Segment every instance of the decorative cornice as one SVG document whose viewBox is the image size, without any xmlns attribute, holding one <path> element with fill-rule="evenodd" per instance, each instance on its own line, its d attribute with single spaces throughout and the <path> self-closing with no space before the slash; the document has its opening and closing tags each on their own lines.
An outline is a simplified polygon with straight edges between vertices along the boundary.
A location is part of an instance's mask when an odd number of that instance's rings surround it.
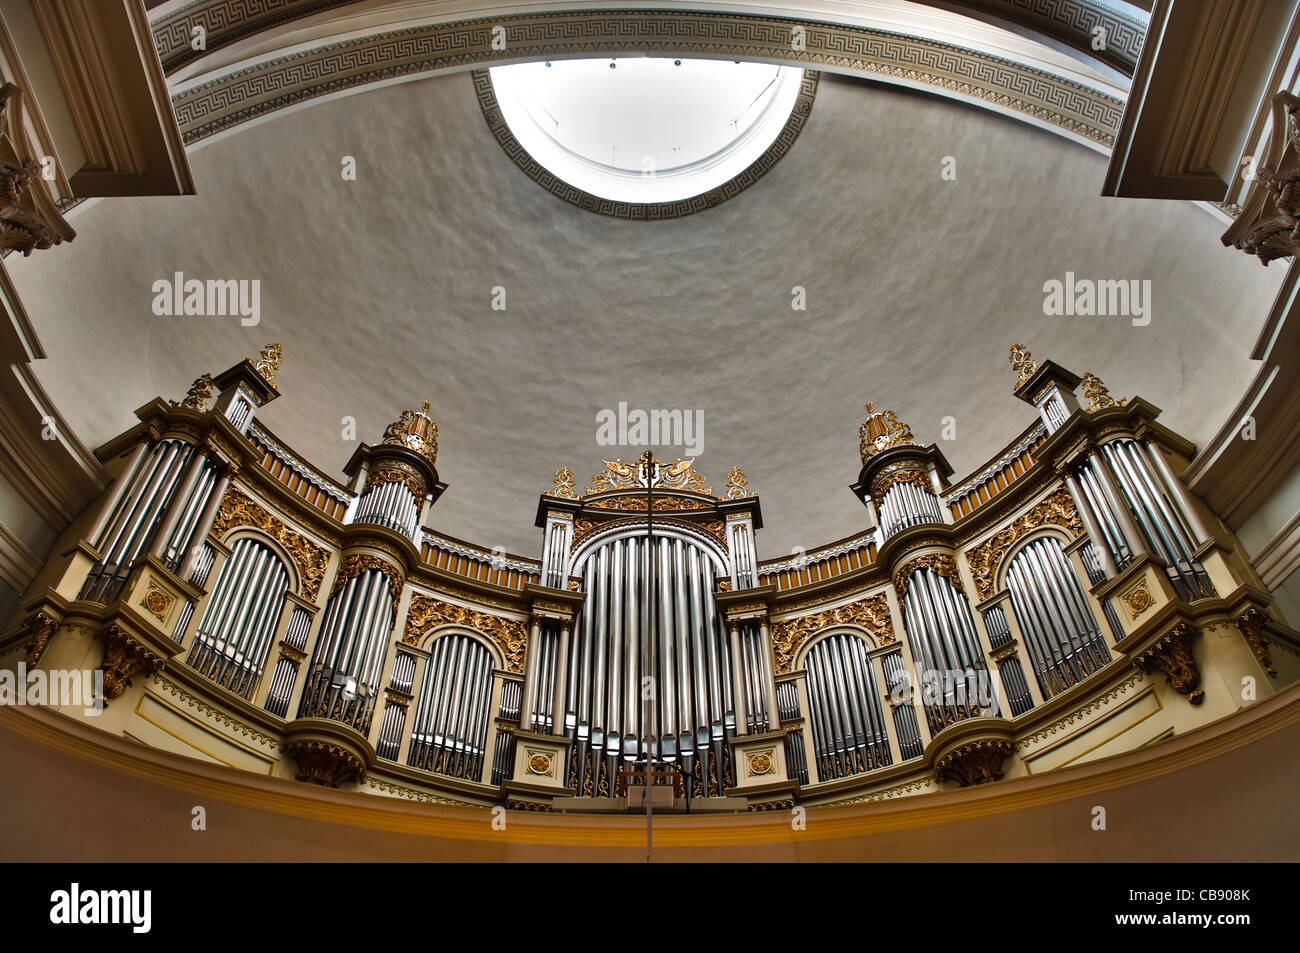
<svg viewBox="0 0 1300 953">
<path fill-rule="evenodd" d="M 1057 75 L 998 56 L 938 41 L 866 27 L 829 24 L 803 19 L 683 10 L 580 10 L 489 17 L 423 25 L 339 41 L 268 58 L 177 92 L 172 101 L 187 144 L 317 97 L 369 84 L 438 71 L 462 70 L 498 62 L 545 59 L 555 56 L 599 56 L 659 52 L 691 56 L 778 61 L 926 87 L 1040 123 L 1109 148 L 1124 105 L 1120 99 Z M 493 50 L 494 26 L 505 29 L 511 41 L 507 50 Z M 795 49 L 790 39 L 795 25 L 804 29 L 803 49 Z"/>
</svg>

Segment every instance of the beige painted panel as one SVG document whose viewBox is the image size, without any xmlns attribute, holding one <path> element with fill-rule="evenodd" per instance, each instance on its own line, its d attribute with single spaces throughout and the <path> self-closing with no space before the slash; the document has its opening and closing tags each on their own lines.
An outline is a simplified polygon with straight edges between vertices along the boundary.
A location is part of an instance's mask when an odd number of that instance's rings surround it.
<svg viewBox="0 0 1300 953">
<path fill-rule="evenodd" d="M 153 693 L 145 690 L 134 709 L 138 719 L 132 731 L 123 733 L 137 738 L 148 745 L 202 760 L 269 775 L 274 773 L 276 760 L 213 730 Z"/>
<path fill-rule="evenodd" d="M 1043 773 L 1075 763 L 1138 748 L 1170 728 L 1169 719 L 1153 688 L 1148 688 L 1101 717 L 1085 725 L 1048 747 L 1035 752 L 1023 761 L 1029 774 Z"/>
</svg>

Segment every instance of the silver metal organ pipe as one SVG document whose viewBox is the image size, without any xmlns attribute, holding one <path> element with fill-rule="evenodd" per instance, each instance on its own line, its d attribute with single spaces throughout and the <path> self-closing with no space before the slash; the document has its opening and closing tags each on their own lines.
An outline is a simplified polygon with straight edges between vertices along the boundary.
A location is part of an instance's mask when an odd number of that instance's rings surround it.
<svg viewBox="0 0 1300 953">
<path fill-rule="evenodd" d="M 829 646 L 827 650 L 839 693 L 840 704 L 846 727 L 846 746 L 851 747 L 862 754 L 866 745 L 866 739 L 862 729 L 865 720 L 858 705 L 858 693 L 851 688 L 839 638 L 827 639 Z"/>
<path fill-rule="evenodd" d="M 609 699 L 607 721 L 608 735 L 606 749 L 611 753 L 618 753 L 621 717 L 623 707 L 622 690 L 623 686 L 621 650 L 625 636 L 623 602 L 623 594 L 626 586 L 625 567 L 626 539 L 621 539 L 610 547 L 611 557 L 611 577 L 614 582 L 610 596 L 609 627 L 611 643 L 610 654 Z"/>
<path fill-rule="evenodd" d="M 123 501 L 139 479 L 150 447 L 148 443 L 142 440 L 135 446 L 100 506 L 100 510 L 93 524 L 88 528 L 85 537 L 97 550 L 102 552 L 101 545 L 102 539 L 111 520 L 118 515 Z"/>
<path fill-rule="evenodd" d="M 1110 507 L 1109 498 L 1103 491 L 1090 459 L 1079 471 L 1079 481 L 1090 506 L 1100 521 L 1105 538 L 1104 542 L 1111 553 L 1113 561 L 1119 570 L 1125 567 L 1132 557 L 1133 549 Z"/>
<path fill-rule="evenodd" d="M 568 680 L 567 664 L 569 657 L 570 623 L 566 622 L 561 629 L 555 669 L 556 692 L 552 709 L 553 726 L 552 732 L 559 735 L 565 731 L 568 700 L 567 688 Z"/>
<path fill-rule="evenodd" d="M 627 596 L 625 606 L 625 623 L 628 641 L 627 650 L 627 673 L 624 686 L 624 722 L 627 734 L 634 739 L 644 738 L 648 733 L 648 727 L 640 723 L 640 694 L 638 673 L 643 676 L 650 673 L 641 671 L 641 636 L 640 627 L 642 611 L 641 600 L 642 581 L 639 576 L 642 568 L 642 542 L 638 537 L 628 539 L 628 550 L 626 562 L 627 582 Z M 631 748 L 625 742 L 623 755 L 632 753 Z"/>
<path fill-rule="evenodd" d="M 1147 442 L 1145 447 L 1158 473 L 1169 490 L 1173 492 L 1177 505 L 1195 548 L 1199 544 L 1210 538 L 1211 534 L 1198 513 L 1196 506 L 1184 484 L 1174 473 L 1168 461 L 1154 442 Z"/>
<path fill-rule="evenodd" d="M 606 681 L 607 647 L 609 635 L 608 608 L 610 561 L 608 547 L 602 547 L 597 551 L 596 616 L 598 623 L 594 656 L 592 723 L 593 745 L 602 746 L 605 726 L 605 698 L 608 687 Z"/>
<path fill-rule="evenodd" d="M 177 455 L 186 445 L 174 439 L 168 439 L 158 443 L 144 469 L 138 485 L 134 486 L 123 499 L 120 513 L 114 517 L 109 528 L 104 535 L 106 542 L 101 551 L 101 561 L 106 566 L 119 560 L 124 535 L 138 526 Z"/>
<path fill-rule="evenodd" d="M 1019 564 L 1028 579 L 1028 598 L 1041 615 L 1044 635 L 1053 647 L 1054 655 L 1073 683 L 1082 679 L 1085 674 L 1075 656 L 1069 636 L 1070 624 L 1062 615 L 1062 608 L 1052 594 L 1048 580 L 1038 563 L 1034 560 L 1032 551 L 1028 549 L 1021 553 L 1026 557 Z"/>
</svg>

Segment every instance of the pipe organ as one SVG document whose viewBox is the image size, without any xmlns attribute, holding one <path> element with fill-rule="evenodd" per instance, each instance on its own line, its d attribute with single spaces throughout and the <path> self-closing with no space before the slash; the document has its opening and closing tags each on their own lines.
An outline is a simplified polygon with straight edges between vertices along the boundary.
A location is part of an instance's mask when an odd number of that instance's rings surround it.
<svg viewBox="0 0 1300 953">
<path fill-rule="evenodd" d="M 1081 758 L 1148 743 L 1236 710 L 1241 701 L 1225 688 L 1253 677 L 1264 696 L 1300 677 L 1300 636 L 1285 623 L 1232 535 L 1179 478 L 1195 448 L 1157 423 L 1159 410 L 1139 397 L 1116 401 L 1094 375 L 1079 376 L 1013 347 L 1014 395 L 1034 408 L 1037 419 L 986 465 L 958 482 L 937 446 L 920 444 L 893 411 L 868 410 L 858 440 L 862 466 L 852 487 L 867 515 L 850 536 L 791 558 L 761 559 L 762 509 L 743 472 L 733 467 L 720 493 L 686 460 L 607 461 L 583 490 L 567 466 L 538 500 L 539 558 L 503 554 L 429 529 L 429 510 L 446 489 L 436 475 L 437 430 L 428 405 L 401 414 L 375 444 L 360 443 L 338 482 L 294 454 L 256 416 L 277 394 L 278 346 L 196 383 L 181 402 L 154 401 L 139 410 L 140 424 L 98 451 L 111 478 L 107 492 L 73 523 L 0 639 L 0 666 L 56 669 L 81 663 L 90 637 L 110 704 L 100 725 L 159 745 L 195 732 L 194 748 L 227 736 L 230 763 L 317 783 L 430 802 L 543 810 L 626 810 L 632 784 L 668 784 L 675 809 L 760 810 L 878 798 L 1021 775 L 1065 744 Z M 190 698 L 201 716 L 179 712 L 171 698 Z"/>
</svg>

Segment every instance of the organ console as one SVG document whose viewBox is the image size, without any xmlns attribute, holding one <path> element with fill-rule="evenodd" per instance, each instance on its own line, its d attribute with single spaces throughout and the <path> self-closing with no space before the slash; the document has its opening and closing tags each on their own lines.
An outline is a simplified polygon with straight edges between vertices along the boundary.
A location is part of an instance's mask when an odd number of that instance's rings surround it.
<svg viewBox="0 0 1300 953">
<path fill-rule="evenodd" d="M 197 381 L 181 402 L 156 399 L 139 410 L 140 423 L 98 451 L 113 483 L 69 528 L 0 638 L 0 666 L 62 670 L 90 657 L 103 671 L 108 707 L 98 724 L 160 746 L 181 742 L 237 767 L 420 802 L 593 812 L 641 804 L 649 774 L 658 809 L 757 810 L 885 798 L 1027 774 L 1149 743 L 1229 713 L 1241 704 L 1234 687 L 1251 677 L 1263 697 L 1300 676 L 1300 637 L 1283 619 L 1233 535 L 1179 480 L 1195 448 L 1157 422 L 1160 410 L 1139 397 L 1116 401 L 1094 374 L 1080 376 L 1014 347 L 1012 393 L 1035 409 L 1024 430 L 987 464 L 957 481 L 939 448 L 917 442 L 908 424 L 869 403 L 860 434 L 861 469 L 852 488 L 866 510 L 860 531 L 794 558 L 760 559 L 761 505 L 737 466 L 719 492 L 687 459 L 604 460 L 585 487 L 565 465 L 538 501 L 539 557 L 512 555 L 438 533 L 430 510 L 446 489 L 437 476 L 437 430 L 429 404 L 403 412 L 374 445 L 361 444 L 338 482 L 298 456 L 258 418 L 276 396 L 277 345 L 258 357 Z"/>
</svg>

